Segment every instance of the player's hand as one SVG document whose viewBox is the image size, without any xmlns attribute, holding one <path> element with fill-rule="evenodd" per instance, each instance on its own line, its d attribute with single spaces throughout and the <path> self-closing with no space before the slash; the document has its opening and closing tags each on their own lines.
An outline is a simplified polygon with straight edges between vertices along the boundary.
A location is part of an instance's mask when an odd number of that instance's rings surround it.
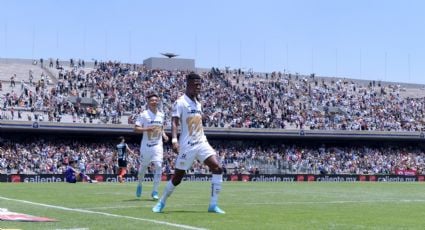
<svg viewBox="0 0 425 230">
<path fill-rule="evenodd" d="M 173 143 L 172 146 L 173 151 L 177 153 L 179 152 L 179 143 L 177 142 L 175 143 Z"/>
<path fill-rule="evenodd" d="M 164 135 L 163 137 L 163 141 L 166 142 L 168 142 L 169 138 L 167 135 Z"/>
</svg>

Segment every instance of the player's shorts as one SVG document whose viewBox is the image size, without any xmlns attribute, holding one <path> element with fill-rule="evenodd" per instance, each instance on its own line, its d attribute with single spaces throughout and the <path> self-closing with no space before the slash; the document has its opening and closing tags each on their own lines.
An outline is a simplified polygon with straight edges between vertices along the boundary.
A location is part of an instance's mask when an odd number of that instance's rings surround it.
<svg viewBox="0 0 425 230">
<path fill-rule="evenodd" d="M 118 166 L 121 167 L 127 167 L 127 161 L 126 160 L 118 159 Z"/>
<path fill-rule="evenodd" d="M 118 175 L 125 175 L 127 172 L 127 168 L 125 167 L 120 167 L 118 170 Z"/>
<path fill-rule="evenodd" d="M 70 176 L 66 177 L 66 182 L 71 183 L 76 183 L 77 181 L 77 179 L 75 175 L 74 176 Z"/>
<path fill-rule="evenodd" d="M 182 170 L 186 170 L 190 169 L 195 159 L 201 161 L 199 162 L 203 162 L 209 157 L 216 154 L 215 150 L 213 149 L 207 141 L 206 141 L 195 145 L 188 148 L 188 150 L 184 150 L 182 149 L 185 149 L 180 147 L 182 150 L 179 154 L 176 161 L 175 168 Z"/>
<path fill-rule="evenodd" d="M 144 148 L 140 148 L 140 162 L 147 163 L 149 163 L 155 161 L 159 162 L 163 162 L 163 149 L 154 149 L 147 147 L 142 147 Z"/>
</svg>

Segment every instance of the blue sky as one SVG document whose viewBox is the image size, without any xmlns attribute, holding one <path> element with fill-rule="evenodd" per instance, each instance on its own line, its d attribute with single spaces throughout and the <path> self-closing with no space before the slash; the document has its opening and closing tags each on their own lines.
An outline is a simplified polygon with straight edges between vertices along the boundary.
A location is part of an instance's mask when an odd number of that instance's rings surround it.
<svg viewBox="0 0 425 230">
<path fill-rule="evenodd" d="M 212 66 L 251 69 L 261 72 L 266 71 L 285 71 L 309 74 L 313 72 L 321 76 L 334 76 L 364 79 L 418 83 L 425 84 L 425 1 L 415 0 L 326 0 L 258 1 L 226 0 L 204 1 L 186 0 L 176 1 L 166 0 L 146 1 L 138 0 L 102 1 L 78 0 L 66 1 L 40 0 L 36 1 L 10 0 L 0 0 L 0 57 L 26 58 L 57 57 L 63 59 L 76 58 L 106 60 L 116 60 L 141 63 L 148 57 L 159 57 L 161 52 L 171 52 L 179 54 L 183 58 L 192 58 L 196 60 L 196 66 L 208 68 Z"/>
</svg>

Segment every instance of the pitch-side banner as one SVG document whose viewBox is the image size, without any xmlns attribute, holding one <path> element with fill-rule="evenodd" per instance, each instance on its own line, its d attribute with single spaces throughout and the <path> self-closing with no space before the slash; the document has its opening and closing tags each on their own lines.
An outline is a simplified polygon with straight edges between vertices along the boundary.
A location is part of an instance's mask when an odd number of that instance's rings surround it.
<svg viewBox="0 0 425 230">
<path fill-rule="evenodd" d="M 223 181 L 263 182 L 332 182 L 361 182 L 365 181 L 376 182 L 425 182 L 425 175 L 346 175 L 323 175 L 301 174 L 266 174 L 254 175 L 238 174 L 234 175 L 223 175 Z M 4 174 L 0 174 L 0 182 L 25 183 L 41 183 L 66 182 L 63 174 L 41 174 L 37 175 L 17 174 L 12 174 L 8 175 Z M 109 174 L 99 174 L 93 175 L 89 174 L 89 176 L 99 182 L 114 183 L 118 182 L 117 175 Z M 188 174 L 182 179 L 185 181 L 211 181 L 211 175 L 207 174 Z M 135 182 L 138 180 L 136 175 L 126 175 L 125 182 Z M 153 181 L 153 174 L 147 174 L 144 179 L 145 182 Z M 170 179 L 172 175 L 162 175 L 162 181 L 166 181 Z"/>
</svg>

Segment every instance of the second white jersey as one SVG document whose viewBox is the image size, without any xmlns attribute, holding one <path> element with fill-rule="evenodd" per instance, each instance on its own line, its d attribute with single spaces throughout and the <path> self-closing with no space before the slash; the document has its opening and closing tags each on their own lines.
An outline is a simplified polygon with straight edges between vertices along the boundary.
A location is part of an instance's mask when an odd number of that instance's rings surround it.
<svg viewBox="0 0 425 230">
<path fill-rule="evenodd" d="M 173 106 L 172 117 L 178 117 L 180 120 L 181 132 L 179 140 L 180 147 L 182 151 L 186 151 L 192 149 L 196 145 L 207 141 L 206 137 L 204 133 L 202 122 L 202 107 L 200 102 L 191 100 L 189 97 L 184 94 L 180 97 L 176 101 Z"/>
<path fill-rule="evenodd" d="M 135 123 L 136 126 L 145 127 L 154 127 L 153 131 L 143 131 L 143 137 L 141 141 L 141 149 L 145 149 L 160 150 L 162 151 L 162 139 L 164 119 L 164 114 L 158 110 L 156 114 L 148 109 L 142 112 L 138 117 Z"/>
</svg>

